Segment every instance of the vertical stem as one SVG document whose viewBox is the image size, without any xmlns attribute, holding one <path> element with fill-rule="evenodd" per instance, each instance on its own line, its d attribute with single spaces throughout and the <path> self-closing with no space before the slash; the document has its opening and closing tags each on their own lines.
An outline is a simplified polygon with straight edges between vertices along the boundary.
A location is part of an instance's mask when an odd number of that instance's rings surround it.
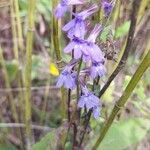
<svg viewBox="0 0 150 150">
<path fill-rule="evenodd" d="M 82 62 L 82 57 L 81 57 L 78 68 L 77 73 L 77 104 L 80 97 L 80 90 L 79 79 L 79 75 L 81 70 Z M 80 121 L 81 109 L 80 108 L 78 109 L 76 105 L 77 112 L 77 116 L 79 123 Z"/>
<path fill-rule="evenodd" d="M 13 43 L 13 50 L 15 58 L 18 60 L 18 46 L 17 37 L 17 33 L 15 19 L 14 7 L 13 0 L 10 1 L 11 6 L 10 4 L 11 16 L 11 25 L 12 29 Z"/>
<path fill-rule="evenodd" d="M 2 66 L 2 70 L 4 77 L 6 88 L 10 89 L 11 87 L 9 77 L 7 71 L 7 70 L 4 59 L 2 49 L 0 45 L 0 65 Z M 13 96 L 12 92 L 9 92 L 9 96 L 8 94 L 10 107 L 12 113 L 13 119 L 16 121 L 14 122 L 18 122 L 18 117 L 15 105 Z"/>
<path fill-rule="evenodd" d="M 19 10 L 19 5 L 18 0 L 14 0 L 14 5 L 16 17 L 16 21 L 18 36 L 17 36 L 19 41 L 18 44 L 20 49 L 22 50 L 23 46 L 23 41 L 22 28 L 20 15 Z"/>
<path fill-rule="evenodd" d="M 70 116 L 71 116 L 70 112 L 70 108 L 71 96 L 71 90 L 69 88 L 68 93 L 68 122 L 70 122 Z"/>
<path fill-rule="evenodd" d="M 85 136 L 88 125 L 89 124 L 92 112 L 92 110 L 89 110 L 87 117 L 87 119 L 85 119 L 85 124 L 83 132 L 81 132 L 81 136 L 80 140 L 79 147 L 81 147 Z"/>
<path fill-rule="evenodd" d="M 59 61 L 59 63 L 62 59 L 61 56 L 60 43 L 60 39 L 59 34 L 60 36 L 59 29 L 59 21 L 55 18 L 54 14 L 52 18 L 53 20 L 52 24 L 53 22 L 53 35 L 52 39 L 53 37 L 53 42 L 56 55 L 57 61 Z M 55 8 L 56 7 L 57 3 L 57 1 L 59 0 L 53 0 L 52 4 L 53 8 L 53 13 Z"/>
<path fill-rule="evenodd" d="M 101 134 L 95 144 L 93 148 L 92 149 L 92 150 L 96 150 L 104 138 L 112 123 L 117 114 L 121 108 L 123 108 L 128 99 L 132 93 L 134 89 L 138 83 L 142 76 L 145 72 L 150 66 L 150 49 L 148 53 L 149 54 L 147 54 L 142 62 L 139 66 L 137 70 L 130 81 L 123 94 L 118 101 L 114 107 L 110 116 L 104 127 L 100 130 Z"/>
<path fill-rule="evenodd" d="M 61 48 L 60 43 L 61 43 L 60 40 L 60 30 L 59 25 L 60 27 L 60 22 L 56 19 L 54 15 L 52 17 L 52 22 L 53 26 L 52 31 L 52 36 L 54 47 L 55 52 L 58 66 L 59 67 L 59 71 L 62 67 L 62 60 L 60 46 Z M 61 102 L 61 109 L 62 119 L 66 118 L 66 90 L 63 88 L 61 88 L 61 93 L 62 97 Z M 53 0 L 52 3 L 53 13 L 54 11 L 54 10 L 56 7 L 58 0 Z"/>
<path fill-rule="evenodd" d="M 32 61 L 32 51 L 33 39 L 34 23 L 35 18 L 34 17 L 36 2 L 36 0 L 28 0 L 28 30 L 27 34 L 26 49 L 26 57 L 25 74 L 25 89 L 26 87 L 25 94 L 25 118 L 26 132 L 27 148 L 29 150 L 31 149 L 32 134 L 31 129 L 31 88 L 31 77 Z"/>
<path fill-rule="evenodd" d="M 77 102 L 79 99 L 80 95 L 79 90 L 80 92 L 79 81 L 79 76 L 82 64 L 82 57 L 81 60 L 80 60 L 77 72 Z"/>
<path fill-rule="evenodd" d="M 19 33 L 20 29 L 20 25 L 19 27 L 18 24 L 20 24 L 19 19 L 18 21 L 19 13 L 19 6 L 18 6 L 19 4 L 15 2 L 19 0 L 12 1 L 14 0 L 10 0 L 10 4 L 11 16 L 11 26 L 12 30 L 13 42 L 13 50 L 14 56 L 18 64 L 19 64 L 19 50 L 18 45 L 19 43 L 22 45 L 24 44 L 22 42 L 22 44 L 19 42 L 18 41 L 18 40 L 22 40 L 22 37 L 19 37 L 17 34 L 17 30 Z M 21 117 L 21 114 L 16 116 L 17 112 L 15 115 L 17 118 L 17 122 L 19 121 L 19 117 Z M 20 105 L 22 101 L 19 100 L 19 107 L 23 106 L 21 105 Z M 18 79 L 18 84 L 20 88 L 20 79 Z M 20 138 L 22 138 L 22 134 L 20 132 L 19 134 Z M 23 99 L 23 97 L 22 97 L 18 99 Z M 23 149 L 23 144 L 21 145 L 22 147 Z M 11 95 L 13 96 L 12 93 Z M 16 25 L 17 24 L 17 27 Z M 20 130 L 21 132 L 21 129 Z"/>
<path fill-rule="evenodd" d="M 48 80 L 46 84 L 46 88 L 44 94 L 44 100 L 43 104 L 42 111 L 44 114 L 45 115 L 42 115 L 40 119 L 40 123 L 41 125 L 44 124 L 44 126 L 46 121 L 47 115 L 45 114 L 47 114 L 46 110 L 47 106 L 48 98 L 50 87 L 49 89 L 50 82 L 50 78 L 48 78 Z M 45 117 L 42 117 L 43 116 Z"/>
</svg>

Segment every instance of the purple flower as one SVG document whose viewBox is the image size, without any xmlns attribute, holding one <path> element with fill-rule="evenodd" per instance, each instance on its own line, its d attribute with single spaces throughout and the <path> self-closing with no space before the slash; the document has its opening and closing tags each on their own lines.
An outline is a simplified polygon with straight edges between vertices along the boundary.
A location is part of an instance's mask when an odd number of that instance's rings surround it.
<svg viewBox="0 0 150 150">
<path fill-rule="evenodd" d="M 97 5 L 93 5 L 88 9 L 83 11 L 77 14 L 74 14 L 75 18 L 68 23 L 63 27 L 63 31 L 68 32 L 68 37 L 72 39 L 75 35 L 75 37 L 84 38 L 84 36 L 86 32 L 86 30 L 85 19 L 95 12 L 97 9 Z"/>
<path fill-rule="evenodd" d="M 97 97 L 91 92 L 86 88 L 88 87 L 82 87 L 82 92 L 83 94 L 80 98 L 78 103 L 78 107 L 81 108 L 86 108 L 88 110 L 92 109 L 93 111 L 93 116 L 96 118 L 98 118 L 100 114 L 100 108 L 99 108 L 101 104 L 100 103 L 99 98 Z"/>
<path fill-rule="evenodd" d="M 90 58 L 92 62 L 101 62 L 105 59 L 104 58 L 103 54 L 100 48 L 95 44 L 97 36 L 98 36 L 102 28 L 101 25 L 97 24 L 92 31 L 87 39 L 85 50 L 86 48 L 86 51 L 88 51 Z"/>
<path fill-rule="evenodd" d="M 67 53 L 71 53 L 73 50 L 74 54 L 74 58 L 77 59 L 81 58 L 81 56 L 83 57 L 83 61 L 86 62 L 88 61 L 101 62 L 105 59 L 104 58 L 103 54 L 101 50 L 95 43 L 96 39 L 98 35 L 101 30 L 101 26 L 100 25 L 96 25 L 95 27 L 89 36 L 87 40 L 82 39 L 74 36 L 71 42 L 65 47 L 64 52 Z"/>
<path fill-rule="evenodd" d="M 101 62 L 105 59 L 104 58 L 103 54 L 101 50 L 96 44 L 91 42 L 87 42 L 85 46 L 85 50 L 89 53 L 87 54 L 89 55 L 85 56 L 84 61 L 86 62 L 90 60 L 93 62 Z"/>
<path fill-rule="evenodd" d="M 63 70 L 58 78 L 56 86 L 59 87 L 64 86 L 65 88 L 73 90 L 76 86 L 76 75 L 77 77 L 76 73 L 73 72 L 72 74 L 72 67 L 70 66 L 68 67 L 67 65 L 64 70 Z"/>
<path fill-rule="evenodd" d="M 82 0 L 61 0 L 61 1 L 57 6 L 55 10 L 55 15 L 58 19 L 59 18 L 63 17 L 66 12 L 68 11 L 68 7 L 71 5 L 83 4 L 85 2 Z"/>
<path fill-rule="evenodd" d="M 85 40 L 77 38 L 78 37 L 74 37 L 70 43 L 65 47 L 64 52 L 67 53 L 71 53 L 73 50 L 74 54 L 74 58 L 76 59 L 80 59 L 83 55 L 87 55 L 88 56 L 89 55 L 87 51 L 85 51 Z"/>
<path fill-rule="evenodd" d="M 97 76 L 101 77 L 105 75 L 106 73 L 106 69 L 103 63 L 99 62 L 93 62 L 91 67 L 90 70 L 90 75 L 94 80 Z"/>
<path fill-rule="evenodd" d="M 105 15 L 105 16 L 109 16 L 112 11 L 113 7 L 112 3 L 105 1 L 102 2 L 102 7 L 104 11 Z"/>
</svg>

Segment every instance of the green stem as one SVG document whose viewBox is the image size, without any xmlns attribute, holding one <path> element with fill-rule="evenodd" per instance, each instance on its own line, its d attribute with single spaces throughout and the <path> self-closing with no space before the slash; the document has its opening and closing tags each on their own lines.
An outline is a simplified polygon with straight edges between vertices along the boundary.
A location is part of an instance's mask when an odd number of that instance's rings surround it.
<svg viewBox="0 0 150 150">
<path fill-rule="evenodd" d="M 10 3 L 11 18 L 11 25 L 12 29 L 13 43 L 13 52 L 16 59 L 18 60 L 18 48 L 17 35 L 16 24 L 15 20 L 15 16 L 14 7 L 13 0 L 11 0 Z"/>
<path fill-rule="evenodd" d="M 101 134 L 93 147 L 92 150 L 96 150 L 104 138 L 107 132 L 112 124 L 114 119 L 121 108 L 123 108 L 126 103 L 128 99 L 132 93 L 134 89 L 138 83 L 145 71 L 149 68 L 150 64 L 150 50 L 147 55 L 146 55 L 144 59 L 139 66 L 137 70 L 130 81 L 123 94 L 118 101 L 114 107 L 110 116 L 108 120 L 103 128 L 100 132 L 101 132 Z"/>
<path fill-rule="evenodd" d="M 54 15 L 52 17 L 52 37 L 51 35 L 53 42 L 54 45 L 53 45 L 55 52 L 58 66 L 59 70 L 61 70 L 63 66 L 62 65 L 63 61 L 62 63 L 61 51 L 60 44 L 61 46 L 60 42 L 61 44 L 60 39 L 60 22 L 56 19 Z M 61 104 L 61 109 L 62 119 L 67 118 L 67 114 L 66 111 L 67 113 L 66 107 L 67 109 L 66 104 L 66 90 L 63 88 L 61 88 L 61 97 L 62 95 Z M 58 0 L 53 0 L 52 3 L 53 12 L 54 12 L 54 8 L 55 9 L 58 2 Z"/>
<path fill-rule="evenodd" d="M 35 12 L 35 8 L 36 0 L 28 0 L 28 30 L 27 34 L 26 49 L 26 57 L 25 74 L 25 89 L 26 87 L 25 94 L 25 118 L 26 132 L 27 148 L 29 150 L 31 149 L 32 134 L 31 131 L 31 89 L 31 77 L 32 61 L 32 50 L 33 40 L 34 24 L 34 20 L 35 20 L 34 16 Z"/>
<path fill-rule="evenodd" d="M 6 64 L 5 66 L 5 61 L 3 55 L 3 51 L 0 45 L 0 64 L 2 67 L 2 74 L 3 72 L 5 82 L 6 88 L 10 88 L 9 89 L 11 88 L 10 81 L 7 71 Z M 14 118 L 15 122 L 18 122 L 18 116 L 14 101 L 14 98 L 12 92 L 9 92 L 8 97 L 9 97 L 8 101 L 9 99 L 9 103 L 13 118 Z"/>
<path fill-rule="evenodd" d="M 14 0 L 14 4 L 15 12 L 16 22 L 18 35 L 17 36 L 19 41 L 18 44 L 20 49 L 22 50 L 23 46 L 23 41 L 22 28 L 20 15 L 19 10 L 19 4 L 18 0 Z"/>
<path fill-rule="evenodd" d="M 56 55 L 57 60 L 59 63 L 62 59 L 61 57 L 60 42 L 60 36 L 59 38 L 60 34 L 59 31 L 60 33 L 59 26 L 59 21 L 55 18 L 54 14 L 52 18 L 53 18 L 53 40 L 54 48 Z M 56 8 L 57 2 L 59 0 L 53 0 L 52 4 L 53 6 L 53 12 L 54 10 L 55 6 Z"/>
<path fill-rule="evenodd" d="M 82 57 L 81 60 L 80 60 L 77 72 L 77 102 L 79 99 L 80 95 L 79 90 L 80 92 L 79 81 L 79 76 L 82 64 Z"/>
</svg>

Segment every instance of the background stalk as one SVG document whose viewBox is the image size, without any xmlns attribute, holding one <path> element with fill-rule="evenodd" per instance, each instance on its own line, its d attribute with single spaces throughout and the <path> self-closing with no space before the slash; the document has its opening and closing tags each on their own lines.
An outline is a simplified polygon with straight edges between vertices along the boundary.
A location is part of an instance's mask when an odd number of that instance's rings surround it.
<svg viewBox="0 0 150 150">
<path fill-rule="evenodd" d="M 53 44 L 54 44 L 53 46 L 55 54 L 56 54 L 56 58 L 59 70 L 61 70 L 63 66 L 62 65 L 61 49 L 60 36 L 60 21 L 57 20 L 57 18 L 55 18 L 54 14 L 52 17 L 52 25 L 53 23 L 52 32 L 52 36 L 51 36 L 53 40 Z M 67 118 L 66 113 L 67 112 L 66 109 L 66 91 L 62 86 L 61 91 L 61 109 L 62 119 Z M 52 3 L 53 13 L 54 11 L 54 10 L 56 7 L 58 3 L 58 0 L 53 0 Z"/>
<path fill-rule="evenodd" d="M 110 116 L 108 120 L 104 126 L 101 130 L 100 132 L 101 134 L 93 147 L 92 150 L 96 150 L 104 138 L 107 132 L 112 124 L 114 119 L 121 108 L 123 108 L 126 103 L 128 99 L 132 93 L 134 89 L 138 83 L 142 76 L 149 67 L 150 65 L 150 49 L 148 53 L 149 54 L 147 54 L 142 62 L 133 76 L 125 90 L 123 94 L 118 101 L 114 107 Z"/>
<path fill-rule="evenodd" d="M 25 89 L 26 87 L 25 94 L 25 119 L 26 131 L 27 149 L 30 150 L 31 148 L 32 139 L 31 124 L 31 77 L 32 61 L 32 53 L 33 37 L 34 27 L 34 23 L 35 17 L 34 19 L 35 8 L 36 0 L 28 0 L 28 30 L 27 34 L 26 49 L 26 57 L 25 74 Z"/>
<path fill-rule="evenodd" d="M 0 64 L 2 67 L 2 71 L 4 76 L 5 84 L 6 88 L 10 88 L 9 89 L 11 88 L 9 77 L 7 71 L 6 64 L 5 66 L 5 61 L 3 55 L 3 51 L 0 45 Z M 8 98 L 10 107 L 12 114 L 12 116 L 16 123 L 17 121 L 18 123 L 18 117 L 15 104 L 14 102 L 14 98 L 12 93 L 11 90 L 8 94 Z"/>
<path fill-rule="evenodd" d="M 19 52 L 18 48 L 17 35 L 16 25 L 15 16 L 14 5 L 13 0 L 11 0 L 10 3 L 11 18 L 11 26 L 12 30 L 13 42 L 13 50 L 14 56 L 16 59 L 17 61 L 18 59 L 18 50 Z"/>
<path fill-rule="evenodd" d="M 22 27 L 20 15 L 19 8 L 19 4 L 18 0 L 14 0 L 14 6 L 16 21 L 17 31 L 18 45 L 21 50 L 23 50 L 23 40 Z"/>
</svg>

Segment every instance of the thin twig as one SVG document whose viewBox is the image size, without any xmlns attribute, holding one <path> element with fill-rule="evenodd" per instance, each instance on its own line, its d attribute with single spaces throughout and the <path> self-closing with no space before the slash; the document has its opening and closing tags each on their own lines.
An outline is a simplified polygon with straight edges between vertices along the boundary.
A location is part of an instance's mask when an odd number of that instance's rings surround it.
<svg viewBox="0 0 150 150">
<path fill-rule="evenodd" d="M 70 108 L 71 96 L 71 90 L 69 88 L 68 93 L 68 104 L 67 102 L 68 106 L 68 109 L 67 107 L 68 111 L 68 122 L 70 122 L 70 116 L 71 116 L 70 112 Z"/>
<path fill-rule="evenodd" d="M 17 92 L 24 91 L 27 89 L 24 87 L 17 87 L 15 88 L 0 88 L 0 93 L 4 93 L 13 92 Z M 60 89 L 58 87 L 54 86 L 39 86 L 37 87 L 30 87 L 31 92 L 32 91 L 41 90 L 46 90 L 44 89 L 49 88 L 49 90 L 55 90 Z"/>
<path fill-rule="evenodd" d="M 0 123 L 0 128 L 25 128 L 25 124 L 23 123 Z M 50 131 L 52 130 L 52 128 L 44 126 L 32 125 L 31 124 L 31 128 L 37 130 Z"/>
<path fill-rule="evenodd" d="M 83 132 L 81 134 L 80 142 L 79 145 L 80 148 L 84 139 L 85 134 L 90 120 L 92 112 L 92 110 L 89 110 L 88 114 L 87 115 L 87 119 L 85 120 L 85 124 Z"/>
</svg>

